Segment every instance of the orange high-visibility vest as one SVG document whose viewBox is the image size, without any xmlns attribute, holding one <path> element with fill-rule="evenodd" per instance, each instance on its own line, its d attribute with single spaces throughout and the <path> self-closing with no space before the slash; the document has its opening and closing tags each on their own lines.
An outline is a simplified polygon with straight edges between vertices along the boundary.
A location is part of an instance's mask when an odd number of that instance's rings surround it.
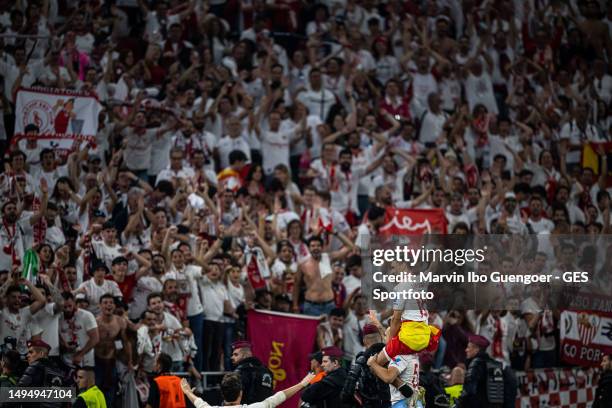
<svg viewBox="0 0 612 408">
<path fill-rule="evenodd" d="M 154 379 L 158 386 L 160 395 L 160 407 L 169 408 L 186 408 L 185 398 L 182 390 L 180 384 L 181 379 L 176 376 L 159 376 Z"/>
</svg>

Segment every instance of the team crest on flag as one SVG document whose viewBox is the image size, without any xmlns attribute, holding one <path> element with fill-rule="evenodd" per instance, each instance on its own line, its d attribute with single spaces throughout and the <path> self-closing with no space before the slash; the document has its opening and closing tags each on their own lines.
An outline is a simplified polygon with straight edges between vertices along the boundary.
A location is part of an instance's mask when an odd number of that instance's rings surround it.
<svg viewBox="0 0 612 408">
<path fill-rule="evenodd" d="M 599 316 L 592 314 L 581 313 L 578 317 L 578 329 L 580 338 L 582 342 L 586 345 L 590 345 L 598 331 L 600 322 Z"/>
</svg>

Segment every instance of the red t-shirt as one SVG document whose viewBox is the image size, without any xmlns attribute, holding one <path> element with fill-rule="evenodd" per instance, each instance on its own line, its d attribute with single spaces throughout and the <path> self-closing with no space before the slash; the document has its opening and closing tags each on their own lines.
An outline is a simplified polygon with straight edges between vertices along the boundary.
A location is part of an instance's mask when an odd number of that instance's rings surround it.
<svg viewBox="0 0 612 408">
<path fill-rule="evenodd" d="M 126 275 L 123 282 L 117 282 L 112 275 L 105 278 L 106 280 L 115 281 L 119 287 L 123 297 L 124 302 L 128 303 L 132 301 L 132 296 L 133 290 L 136 285 L 136 281 L 135 274 L 130 275 Z"/>
</svg>

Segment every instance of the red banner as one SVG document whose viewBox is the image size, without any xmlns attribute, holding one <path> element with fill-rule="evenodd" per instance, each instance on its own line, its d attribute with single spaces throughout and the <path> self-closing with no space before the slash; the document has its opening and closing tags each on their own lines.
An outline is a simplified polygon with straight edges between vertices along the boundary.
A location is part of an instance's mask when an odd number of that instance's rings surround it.
<svg viewBox="0 0 612 408">
<path fill-rule="evenodd" d="M 319 319 L 315 317 L 258 310 L 249 310 L 247 324 L 247 335 L 252 345 L 253 354 L 267 366 L 273 374 L 275 391 L 287 388 L 299 382 L 310 369 L 308 355 L 313 351 Z M 280 405 L 287 408 L 297 407 L 299 399 L 299 394 Z"/>
<path fill-rule="evenodd" d="M 266 287 L 266 281 L 262 278 L 257 261 L 257 255 L 253 254 L 249 263 L 247 266 L 247 275 L 251 285 L 255 291 L 256 290 Z"/>
<path fill-rule="evenodd" d="M 582 366 L 591 366 L 595 367 L 599 366 L 604 355 L 612 353 L 612 314 L 608 313 L 587 311 L 571 311 L 567 310 L 562 312 L 560 319 L 561 360 L 570 364 Z"/>
<path fill-rule="evenodd" d="M 387 208 L 386 221 L 384 226 L 380 228 L 380 233 L 387 236 L 394 235 L 410 235 L 433 234 L 447 234 L 447 221 L 443 209 L 407 209 Z"/>
</svg>

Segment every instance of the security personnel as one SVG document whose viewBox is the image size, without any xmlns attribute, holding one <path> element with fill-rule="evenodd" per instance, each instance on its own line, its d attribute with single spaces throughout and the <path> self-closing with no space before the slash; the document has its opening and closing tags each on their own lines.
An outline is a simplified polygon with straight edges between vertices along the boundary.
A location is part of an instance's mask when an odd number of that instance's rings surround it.
<svg viewBox="0 0 612 408">
<path fill-rule="evenodd" d="M 305 402 L 309 404 L 311 408 L 341 408 L 347 406 L 342 402 L 341 395 L 342 390 L 347 378 L 347 372 L 341 365 L 343 353 L 338 347 L 332 346 L 323 349 L 322 369 L 326 372 L 326 376 L 320 381 L 309 386 L 302 394 L 301 399 Z"/>
<path fill-rule="evenodd" d="M 180 384 L 181 380 L 179 377 L 170 375 L 173 364 L 172 357 L 165 353 L 160 353 L 156 362 L 156 371 L 160 374 L 151 381 L 151 385 L 147 402 L 146 408 L 186 408 L 186 404 L 185 397 Z"/>
<path fill-rule="evenodd" d="M 480 406 L 494 408 L 500 408 L 504 406 L 505 395 L 504 394 L 504 382 L 510 382 L 505 380 L 501 364 L 496 362 L 485 352 L 490 343 L 485 337 L 478 335 L 471 335 L 468 339 L 468 344 L 466 348 L 467 368 L 463 389 L 457 403 L 458 408 L 476 407 Z M 490 369 L 490 364 L 498 364 L 498 368 Z"/>
<path fill-rule="evenodd" d="M 382 350 L 385 345 L 382 341 L 382 338 L 376 326 L 372 324 L 366 324 L 363 328 L 363 342 L 366 350 L 357 354 L 355 361 L 348 374 L 347 379 L 342 390 L 341 398 L 344 403 L 354 406 L 360 405 L 364 408 L 387 408 L 391 406 L 390 399 L 390 390 L 389 385 L 373 374 L 366 364 L 368 359 Z"/>
<path fill-rule="evenodd" d="M 251 344 L 247 341 L 242 340 L 232 343 L 233 352 L 231 358 L 235 371 L 239 373 L 243 387 L 242 404 L 250 404 L 262 401 L 273 395 L 273 376 L 270 370 L 259 360 L 253 356 Z"/>
<path fill-rule="evenodd" d="M 16 387 L 60 387 L 64 386 L 65 373 L 54 364 L 48 357 L 51 346 L 42 340 L 33 340 L 27 343 L 28 351 L 27 356 L 28 366 L 18 382 Z M 40 403 L 22 404 L 22 407 L 33 406 L 48 408 L 59 408 L 63 403 L 47 402 Z"/>
<path fill-rule="evenodd" d="M 81 392 L 74 403 L 72 408 L 105 408 L 107 407 L 105 398 L 103 393 L 95 384 L 95 372 L 93 367 L 81 367 L 77 372 L 77 386 Z"/>
</svg>

